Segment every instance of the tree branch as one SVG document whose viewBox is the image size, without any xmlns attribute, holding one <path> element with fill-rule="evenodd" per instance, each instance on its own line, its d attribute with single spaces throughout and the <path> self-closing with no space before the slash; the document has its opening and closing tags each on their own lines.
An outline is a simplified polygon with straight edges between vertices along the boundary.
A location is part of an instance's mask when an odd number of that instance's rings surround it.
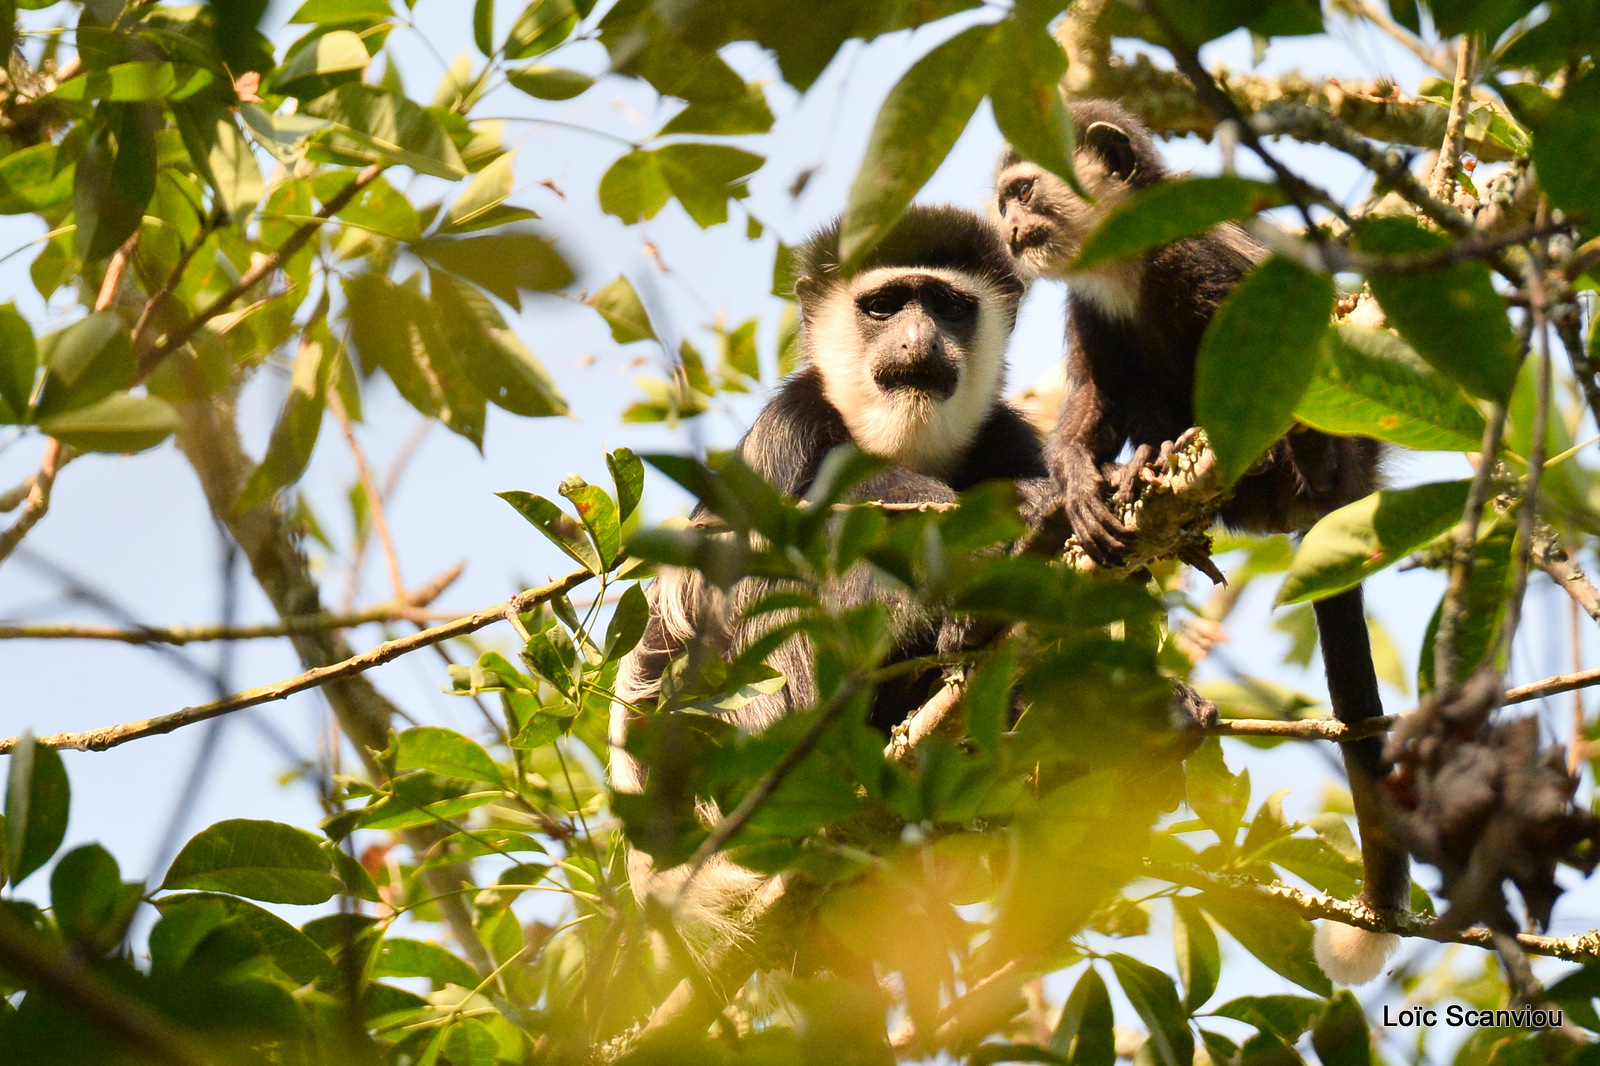
<svg viewBox="0 0 1600 1066">
<path fill-rule="evenodd" d="M 1600 594 L 1577 562 L 1567 552 L 1553 529 L 1541 523 L 1536 528 L 1532 541 L 1532 561 L 1566 591 L 1576 605 L 1597 622 L 1600 622 Z"/>
<path fill-rule="evenodd" d="M 1371 931 L 1427 939 L 1440 943 L 1469 945 L 1495 951 L 1494 935 L 1486 928 L 1475 927 L 1455 932 L 1444 932 L 1435 927 L 1435 919 L 1409 912 L 1378 912 L 1357 901 L 1343 901 L 1324 894 L 1304 891 L 1280 882 L 1265 884 L 1243 877 L 1214 873 L 1185 865 L 1148 860 L 1144 861 L 1148 876 L 1204 891 L 1231 896 L 1252 904 L 1290 911 L 1309 919 L 1328 919 Z M 1580 963 L 1600 962 L 1600 929 L 1565 937 L 1554 937 L 1524 933 L 1515 939 L 1523 951 Z"/>
<path fill-rule="evenodd" d="M 460 563 L 426 585 L 394 600 L 343 615 L 329 612 L 286 618 L 277 623 L 254 625 L 223 625 L 128 628 L 57 623 L 22 625 L 0 625 L 0 639 L 90 639 L 134 644 L 161 644 L 180 645 L 203 642 L 260 639 L 318 633 L 355 627 L 375 622 L 410 621 L 427 618 L 421 610 L 439 597 L 463 572 L 465 563 Z"/>
<path fill-rule="evenodd" d="M 1472 93 L 1473 70 L 1476 60 L 1475 36 L 1469 33 L 1461 35 L 1452 90 L 1452 99 L 1445 132 L 1432 175 L 1429 188 L 1431 195 L 1446 204 L 1453 200 L 1456 187 L 1455 172 L 1461 161 L 1465 132 L 1465 120 Z"/>
<path fill-rule="evenodd" d="M 248 707 L 284 699 L 289 695 L 355 676 L 415 650 L 470 633 L 563 594 L 593 577 L 587 570 L 580 570 L 518 594 L 500 604 L 399 639 L 387 641 L 364 653 L 327 666 L 315 668 L 275 684 L 249 689 L 225 699 L 183 709 L 165 716 L 78 733 L 60 733 L 38 738 L 38 743 L 60 749 L 101 751 L 138 739 L 170 732 L 179 728 Z M 19 738 L 0 739 L 0 754 L 10 751 Z"/>
<path fill-rule="evenodd" d="M 59 471 L 72 457 L 71 452 L 52 437 L 47 440 L 39 471 L 26 482 L 27 492 L 22 511 L 14 523 L 0 534 L 0 562 L 4 561 L 48 512 L 54 482 Z"/>
<path fill-rule="evenodd" d="M 1146 55 L 1125 57 L 1114 54 L 1096 25 L 1104 3 L 1077 3 L 1056 33 L 1070 58 L 1065 87 L 1072 96 L 1116 99 L 1155 133 L 1169 137 L 1196 136 L 1212 140 L 1219 124 L 1218 116 L 1199 100 L 1183 73 L 1158 66 Z M 1448 123 L 1447 107 L 1403 93 L 1387 80 L 1363 81 L 1308 77 L 1293 71 L 1270 77 L 1217 67 L 1211 77 L 1249 113 L 1285 105 L 1304 106 L 1330 116 L 1344 128 L 1380 142 L 1437 149 Z M 1482 161 L 1507 161 L 1514 157 L 1513 151 L 1484 135 L 1465 137 L 1463 147 Z M 1304 142 L 1329 144 L 1326 128 L 1303 126 L 1282 132 Z"/>
</svg>

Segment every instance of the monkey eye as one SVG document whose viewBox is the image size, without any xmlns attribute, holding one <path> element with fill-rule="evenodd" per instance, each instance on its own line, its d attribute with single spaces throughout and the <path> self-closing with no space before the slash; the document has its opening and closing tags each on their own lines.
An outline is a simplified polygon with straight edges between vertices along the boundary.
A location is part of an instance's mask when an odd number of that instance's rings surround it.
<svg viewBox="0 0 1600 1066">
<path fill-rule="evenodd" d="M 977 314 L 978 302 L 971 294 L 943 285 L 934 285 L 927 289 L 924 297 L 927 308 L 940 318 L 950 323 L 961 323 L 969 321 Z"/>
<path fill-rule="evenodd" d="M 902 309 L 906 301 L 905 294 L 896 292 L 876 292 L 862 297 L 858 303 L 859 309 L 873 319 L 884 320 L 892 317 Z"/>
<path fill-rule="evenodd" d="M 1030 179 L 1022 182 L 1017 185 L 1015 191 L 1015 197 L 1019 203 L 1026 205 L 1031 201 L 1034 188 L 1034 182 Z"/>
</svg>

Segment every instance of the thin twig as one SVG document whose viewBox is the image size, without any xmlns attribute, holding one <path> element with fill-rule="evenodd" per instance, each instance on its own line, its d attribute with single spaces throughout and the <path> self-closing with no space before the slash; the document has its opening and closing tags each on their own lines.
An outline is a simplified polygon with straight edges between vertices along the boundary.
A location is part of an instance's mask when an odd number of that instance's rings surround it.
<svg viewBox="0 0 1600 1066">
<path fill-rule="evenodd" d="M 293 232 L 276 251 L 259 260 L 239 278 L 237 282 L 159 344 L 139 356 L 136 381 L 141 381 L 151 373 L 165 356 L 185 345 L 202 326 L 225 311 L 255 286 L 282 267 L 289 259 L 308 243 L 326 221 L 349 204 L 362 189 L 378 177 L 385 168 L 379 164 L 373 164 L 362 171 L 346 186 L 326 202 L 316 215 L 317 221 L 304 224 Z"/>
<path fill-rule="evenodd" d="M 1576 561 L 1572 559 L 1552 529 L 1540 522 L 1531 539 L 1533 564 L 1539 567 L 1569 594 L 1575 607 L 1579 608 L 1597 622 L 1600 622 L 1600 593 Z"/>
<path fill-rule="evenodd" d="M 1347 724 L 1332 718 L 1313 718 L 1289 721 L 1260 719 L 1224 719 L 1202 728 L 1204 734 L 1222 737 L 1248 737 L 1284 739 L 1327 740 L 1337 742 L 1352 742 L 1385 733 L 1397 723 L 1401 716 L 1389 715 Z"/>
<path fill-rule="evenodd" d="M 845 677 L 828 701 L 817 713 L 817 719 L 807 731 L 756 784 L 732 812 L 721 819 L 694 853 L 688 864 L 689 871 L 678 891 L 679 899 L 686 892 L 709 860 L 741 829 L 816 745 L 864 684 L 864 679 L 856 672 Z"/>
<path fill-rule="evenodd" d="M 203 224 L 195 240 L 183 248 L 173 268 L 160 288 L 148 298 L 134 326 L 131 336 L 135 351 L 141 350 L 144 345 L 144 335 L 160 304 L 173 293 L 194 257 L 205 243 L 214 227 L 208 218 Z"/>
<path fill-rule="evenodd" d="M 13 524 L 0 534 L 0 562 L 4 561 L 48 512 L 54 482 L 60 469 L 69 459 L 63 456 L 67 450 L 55 438 L 49 438 L 46 444 L 39 470 L 30 480 L 27 496 L 22 512 Z"/>
<path fill-rule="evenodd" d="M 182 645 L 191 643 L 261 639 L 302 635 L 355 627 L 376 622 L 412 621 L 432 615 L 420 611 L 447 589 L 463 572 L 465 563 L 460 563 L 424 586 L 388 603 L 374 605 L 353 613 L 337 614 L 328 612 L 287 618 L 275 623 L 255 625 L 220 625 L 130 628 L 59 623 L 0 625 L 0 639 L 81 639 L 111 641 L 135 645 L 148 644 Z"/>
<path fill-rule="evenodd" d="M 1429 191 L 1432 196 L 1445 203 L 1453 202 L 1456 186 L 1455 172 L 1461 161 L 1465 131 L 1465 120 L 1472 93 L 1473 70 L 1476 62 L 1476 36 L 1468 32 L 1460 37 L 1455 75 L 1453 82 L 1451 106 L 1444 137 L 1431 178 Z"/>
<path fill-rule="evenodd" d="M 340 425 L 354 460 L 367 502 L 373 526 L 383 549 L 392 585 L 397 597 L 404 594 L 404 583 L 397 553 L 386 516 L 383 500 L 354 431 L 352 423 L 335 388 L 330 388 L 327 395 L 327 403 Z"/>
<path fill-rule="evenodd" d="M 1159 5 L 1151 4 L 1144 9 L 1160 26 L 1166 39 L 1166 45 L 1180 71 L 1189 79 L 1201 101 L 1220 119 L 1234 123 L 1240 139 L 1273 173 L 1301 216 L 1308 236 L 1320 247 L 1326 242 L 1326 236 L 1315 223 L 1310 213 L 1312 203 L 1320 204 L 1348 223 L 1348 217 L 1343 207 L 1326 192 L 1312 185 L 1281 162 L 1266 148 L 1248 116 L 1233 98 L 1201 64 L 1197 50 L 1183 39 Z"/>
<path fill-rule="evenodd" d="M 1532 700 L 1594 686 L 1600 683 L 1600 669 L 1593 668 L 1572 673 L 1552 676 L 1530 684 L 1507 690 L 1505 701 L 1508 705 Z"/>
<path fill-rule="evenodd" d="M 403 638 L 387 641 L 364 653 L 327 666 L 315 668 L 275 684 L 246 690 L 226 699 L 191 707 L 161 717 L 76 733 L 61 733 L 38 738 L 40 743 L 51 747 L 98 752 L 138 739 L 167 733 L 182 727 L 249 707 L 283 699 L 290 695 L 362 673 L 416 650 L 470 633 L 501 620 L 508 611 L 525 611 L 562 594 L 594 577 L 588 570 L 578 570 L 558 579 L 527 590 L 498 605 Z M 0 755 L 12 749 L 18 738 L 0 739 Z"/>
<path fill-rule="evenodd" d="M 1520 623 L 1528 579 L 1537 517 L 1539 487 L 1542 476 L 1551 403 L 1552 371 L 1547 314 L 1549 292 L 1546 283 L 1547 250 L 1543 244 L 1537 243 L 1533 247 L 1528 275 L 1528 291 L 1534 346 L 1537 353 L 1536 378 L 1536 399 L 1523 500 L 1518 515 L 1518 541 L 1513 586 L 1498 644 L 1499 649 L 1510 649 Z M 1545 214 L 1549 210 L 1541 204 L 1540 213 Z"/>
<path fill-rule="evenodd" d="M 1445 598 L 1442 604 L 1434 648 L 1436 686 L 1441 691 L 1449 691 L 1456 682 L 1455 640 L 1464 606 L 1464 591 L 1475 561 L 1477 535 L 1483 509 L 1492 494 L 1493 476 L 1507 418 L 1506 405 L 1492 402 L 1482 441 L 1481 454 L 1461 520 L 1455 532 L 1451 570 Z"/>
</svg>

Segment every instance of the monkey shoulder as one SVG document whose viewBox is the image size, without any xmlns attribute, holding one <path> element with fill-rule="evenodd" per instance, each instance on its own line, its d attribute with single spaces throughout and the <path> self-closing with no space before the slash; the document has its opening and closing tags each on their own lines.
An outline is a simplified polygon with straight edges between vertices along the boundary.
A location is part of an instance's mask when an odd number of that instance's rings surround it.
<svg viewBox="0 0 1600 1066">
<path fill-rule="evenodd" d="M 997 403 L 969 446 L 959 469 L 951 480 L 952 487 L 959 491 L 988 480 L 999 479 L 1024 480 L 1048 476 L 1042 439 L 1037 429 L 1020 411 L 1008 403 L 1002 401 Z"/>
<path fill-rule="evenodd" d="M 820 373 L 814 367 L 805 367 L 784 380 L 744 437 L 739 448 L 741 458 L 766 480 L 785 494 L 800 495 L 808 488 L 823 460 L 832 449 L 853 439 L 841 415 L 825 396 Z"/>
</svg>

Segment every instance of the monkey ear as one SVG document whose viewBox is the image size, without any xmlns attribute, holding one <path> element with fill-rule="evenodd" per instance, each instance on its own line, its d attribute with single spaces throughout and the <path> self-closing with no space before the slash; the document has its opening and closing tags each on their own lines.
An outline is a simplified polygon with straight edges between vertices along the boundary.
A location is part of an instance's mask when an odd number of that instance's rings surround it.
<svg viewBox="0 0 1600 1066">
<path fill-rule="evenodd" d="M 1138 161 L 1130 135 L 1124 129 L 1110 122 L 1096 121 L 1087 126 L 1083 136 L 1084 144 L 1096 152 L 1105 162 L 1111 174 L 1123 182 L 1130 180 L 1137 169 Z"/>
</svg>

